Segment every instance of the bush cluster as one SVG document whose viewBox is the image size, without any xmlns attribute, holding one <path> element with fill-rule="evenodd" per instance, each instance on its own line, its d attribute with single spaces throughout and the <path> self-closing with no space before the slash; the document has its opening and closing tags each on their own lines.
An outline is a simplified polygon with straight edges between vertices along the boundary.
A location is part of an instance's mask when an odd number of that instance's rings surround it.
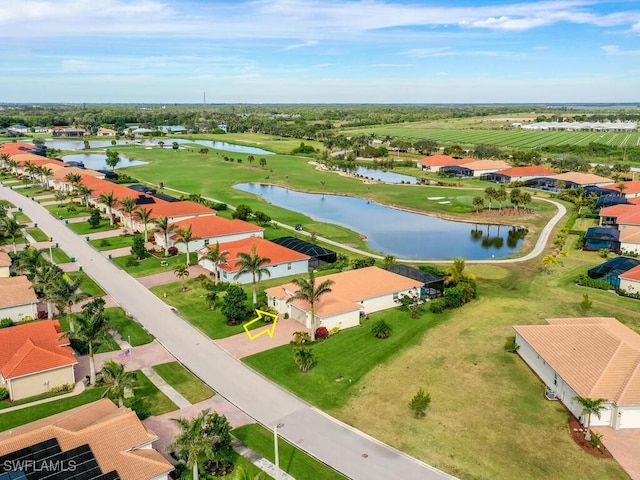
<svg viewBox="0 0 640 480">
<path fill-rule="evenodd" d="M 611 285 L 607 282 L 603 280 L 595 279 L 590 278 L 586 273 L 581 273 L 576 280 L 577 285 L 592 288 L 604 290 L 611 290 Z"/>
</svg>

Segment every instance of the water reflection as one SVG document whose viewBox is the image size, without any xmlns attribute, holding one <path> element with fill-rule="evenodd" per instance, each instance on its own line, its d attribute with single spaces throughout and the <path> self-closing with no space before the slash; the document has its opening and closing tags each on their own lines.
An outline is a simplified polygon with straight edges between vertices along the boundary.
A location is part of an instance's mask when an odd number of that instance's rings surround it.
<svg viewBox="0 0 640 480">
<path fill-rule="evenodd" d="M 415 177 L 396 173 L 386 170 L 357 165 L 340 165 L 337 169 L 341 171 L 357 175 L 374 180 L 391 183 L 416 183 L 417 179 Z"/>
</svg>

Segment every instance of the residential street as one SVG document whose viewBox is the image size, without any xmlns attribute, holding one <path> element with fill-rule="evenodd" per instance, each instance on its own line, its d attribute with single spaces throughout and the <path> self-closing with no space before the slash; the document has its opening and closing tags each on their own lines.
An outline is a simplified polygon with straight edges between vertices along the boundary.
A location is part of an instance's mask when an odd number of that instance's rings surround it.
<svg viewBox="0 0 640 480">
<path fill-rule="evenodd" d="M 221 349 L 212 341 L 174 313 L 171 309 L 136 280 L 112 264 L 99 252 L 95 250 L 81 237 L 76 235 L 34 201 L 1 186 L 0 197 L 7 199 L 20 208 L 67 252 L 72 252 L 79 266 L 99 283 L 108 294 L 151 333 L 179 360 L 221 395 L 257 421 L 269 427 L 283 423 L 278 432 L 287 440 L 351 478 L 369 480 L 396 478 L 404 480 L 448 479 L 452 477 L 383 444 L 333 419 L 255 373 Z"/>
</svg>

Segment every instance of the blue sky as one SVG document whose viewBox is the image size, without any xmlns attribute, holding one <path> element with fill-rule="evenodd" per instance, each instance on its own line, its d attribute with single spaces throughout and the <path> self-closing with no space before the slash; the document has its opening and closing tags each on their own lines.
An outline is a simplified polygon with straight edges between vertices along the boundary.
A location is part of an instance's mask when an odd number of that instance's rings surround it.
<svg viewBox="0 0 640 480">
<path fill-rule="evenodd" d="M 204 90 L 208 103 L 347 103 L 640 102 L 640 1 L 560 0 L 533 1 L 481 0 L 429 1 L 385 0 L 340 1 L 272 0 L 242 1 L 194 0 L 0 0 L 0 49 L 1 55 L 0 102 L 89 102 L 202 103 Z"/>
</svg>

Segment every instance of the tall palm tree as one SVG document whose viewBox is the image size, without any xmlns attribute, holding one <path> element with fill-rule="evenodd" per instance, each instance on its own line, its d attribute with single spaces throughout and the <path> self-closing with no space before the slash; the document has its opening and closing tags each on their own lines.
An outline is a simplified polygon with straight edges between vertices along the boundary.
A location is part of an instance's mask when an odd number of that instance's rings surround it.
<svg viewBox="0 0 640 480">
<path fill-rule="evenodd" d="M 133 212 L 136 207 L 136 200 L 128 195 L 121 200 L 120 199 L 121 210 L 127 214 L 129 218 L 131 230 L 133 230 Z"/>
<path fill-rule="evenodd" d="M 82 181 L 82 177 L 80 174 L 76 173 L 69 173 L 65 176 L 65 180 L 70 183 L 73 187 L 77 187 Z"/>
<path fill-rule="evenodd" d="M 322 296 L 332 291 L 331 287 L 334 283 L 334 281 L 330 279 L 324 281 L 317 286 L 315 275 L 313 269 L 309 269 L 309 279 L 297 278 L 291 281 L 299 288 L 287 301 L 288 304 L 295 300 L 300 300 L 309 302 L 311 318 L 311 336 L 314 341 L 315 339 L 315 332 L 317 328 L 316 323 L 316 317 L 315 313 L 317 305 Z"/>
<path fill-rule="evenodd" d="M 225 263 L 228 258 L 229 252 L 225 250 L 220 251 L 220 245 L 217 241 L 215 247 L 209 247 L 208 251 L 204 256 L 204 258 L 209 260 L 214 263 L 214 284 L 217 284 L 219 280 L 219 274 L 218 269 L 219 265 Z"/>
<path fill-rule="evenodd" d="M 9 161 L 11 160 L 11 156 L 9 154 L 5 153 L 1 154 L 0 155 L 0 163 L 2 164 L 3 168 L 9 168 Z"/>
<path fill-rule="evenodd" d="M 174 270 L 174 274 L 181 280 L 186 281 L 190 274 L 189 270 L 188 265 L 184 264 L 180 264 L 176 266 Z M 186 287 L 184 283 L 183 282 L 182 291 L 186 291 Z"/>
<path fill-rule="evenodd" d="M 266 268 L 263 267 L 271 262 L 271 258 L 261 257 L 257 252 L 257 247 L 255 243 L 251 249 L 251 253 L 241 252 L 238 253 L 238 261 L 236 265 L 239 269 L 238 273 L 235 275 L 234 279 L 238 279 L 242 274 L 249 273 L 252 275 L 252 282 L 253 304 L 257 304 L 257 284 L 261 279 L 264 274 L 270 277 L 270 271 Z"/>
<path fill-rule="evenodd" d="M 96 373 L 94 353 L 99 346 L 111 338 L 110 330 L 113 328 L 104 310 L 105 301 L 101 298 L 96 298 L 83 306 L 81 314 L 77 319 L 77 324 L 75 330 L 66 333 L 62 336 L 68 338 L 82 342 L 87 346 L 88 350 L 90 370 L 90 383 L 95 385 L 96 377 Z"/>
<path fill-rule="evenodd" d="M 50 187 L 49 182 L 49 177 L 54 175 L 53 174 L 53 170 L 50 168 L 44 165 L 39 167 L 39 169 L 38 173 L 40 174 L 43 187 L 47 189 L 51 188 Z"/>
<path fill-rule="evenodd" d="M 30 160 L 26 160 L 22 165 L 23 172 L 26 172 L 31 180 L 36 176 L 36 173 L 38 166 L 34 164 Z"/>
<path fill-rule="evenodd" d="M 112 360 L 109 360 L 104 363 L 99 375 L 102 382 L 103 382 L 108 386 L 103 395 L 103 396 L 110 395 L 117 397 L 119 406 L 122 407 L 124 404 L 124 399 L 125 391 L 132 388 L 134 383 L 138 380 L 135 372 L 126 372 L 123 363 L 118 363 Z"/>
<path fill-rule="evenodd" d="M 15 160 L 10 158 L 10 159 L 5 162 L 8 168 L 10 168 L 13 174 L 17 174 L 17 169 L 19 165 L 19 163 Z"/>
<path fill-rule="evenodd" d="M 591 415 L 595 414 L 599 420 L 601 417 L 601 411 L 604 407 L 605 402 L 606 404 L 606 399 L 601 398 L 595 400 L 590 398 L 582 397 L 578 395 L 578 396 L 573 397 L 573 400 L 577 401 L 583 408 L 581 415 L 587 415 L 587 431 L 585 437 L 587 441 L 591 441 L 591 433 L 590 429 L 591 419 Z"/>
<path fill-rule="evenodd" d="M 84 205 L 88 207 L 89 203 L 89 197 L 93 192 L 93 190 L 83 184 L 79 184 L 76 188 L 77 193 L 82 197 Z"/>
<path fill-rule="evenodd" d="M 112 213 L 112 209 L 117 202 L 113 191 L 109 192 L 104 192 L 99 195 L 98 201 L 106 206 L 107 214 L 109 217 L 110 225 L 114 225 L 114 221 Z"/>
<path fill-rule="evenodd" d="M 22 229 L 24 225 L 20 223 L 13 218 L 7 218 L 4 222 L 3 231 L 5 236 L 10 237 L 12 241 L 13 248 L 13 252 L 16 253 L 17 251 L 16 244 L 16 240 L 21 234 Z"/>
<path fill-rule="evenodd" d="M 192 419 L 187 419 L 183 418 L 171 419 L 180 427 L 180 432 L 173 441 L 170 446 L 178 456 L 186 459 L 187 467 L 192 469 L 192 480 L 199 480 L 198 462 L 200 457 L 206 457 L 213 456 L 214 452 L 214 443 L 205 433 L 206 424 L 209 418 L 209 409 L 205 409 Z"/>
<path fill-rule="evenodd" d="M 156 227 L 154 231 L 161 234 L 164 240 L 164 252 L 165 256 L 168 256 L 169 242 L 169 235 L 174 232 L 175 232 L 176 228 L 175 224 L 170 224 L 168 217 L 160 216 L 155 221 Z"/>
<path fill-rule="evenodd" d="M 150 209 L 139 207 L 133 212 L 133 215 L 137 221 L 143 223 L 144 229 L 144 235 L 145 243 L 148 242 L 148 225 L 151 220 L 151 216 L 153 209 Z M 133 224 L 132 227 L 133 230 Z"/>
<path fill-rule="evenodd" d="M 484 190 L 485 196 L 485 198 L 488 200 L 489 204 L 489 210 L 491 210 L 492 206 L 492 201 L 496 199 L 497 190 L 493 187 L 488 187 Z"/>
<path fill-rule="evenodd" d="M 461 258 L 456 258 L 453 262 L 445 271 L 446 275 L 445 280 L 445 284 L 454 286 L 461 281 L 468 279 L 472 281 L 475 277 L 471 274 L 465 271 L 465 260 Z"/>
<path fill-rule="evenodd" d="M 71 332 L 75 332 L 75 326 L 72 313 L 72 307 L 77 303 L 89 297 L 89 295 L 79 290 L 81 279 L 79 278 L 75 280 L 71 279 L 67 280 L 63 275 L 55 284 L 51 286 L 50 293 L 52 301 L 57 306 L 59 311 L 64 313 L 69 320 L 69 323 Z"/>
<path fill-rule="evenodd" d="M 500 188 L 496 190 L 495 197 L 494 197 L 499 203 L 499 207 L 501 211 L 503 202 L 505 202 L 507 198 L 507 194 L 506 190 L 504 186 L 501 186 Z"/>
<path fill-rule="evenodd" d="M 60 267 L 47 262 L 36 272 L 33 282 L 34 288 L 39 297 L 46 301 L 47 305 L 47 314 L 48 318 L 53 318 L 53 303 L 56 298 L 53 293 L 53 289 L 55 285 L 60 279 L 64 273 Z"/>
<path fill-rule="evenodd" d="M 35 276 L 40 268 L 42 268 L 46 262 L 42 251 L 32 246 L 31 245 L 17 254 L 15 261 L 13 265 L 14 269 L 17 273 L 25 274 L 31 277 Z"/>
<path fill-rule="evenodd" d="M 186 251 L 186 264 L 190 266 L 190 258 L 189 245 L 190 241 L 194 240 L 195 238 L 192 233 L 192 227 L 190 223 L 188 226 L 179 228 L 175 231 L 178 236 L 178 243 L 184 243 Z"/>
</svg>

